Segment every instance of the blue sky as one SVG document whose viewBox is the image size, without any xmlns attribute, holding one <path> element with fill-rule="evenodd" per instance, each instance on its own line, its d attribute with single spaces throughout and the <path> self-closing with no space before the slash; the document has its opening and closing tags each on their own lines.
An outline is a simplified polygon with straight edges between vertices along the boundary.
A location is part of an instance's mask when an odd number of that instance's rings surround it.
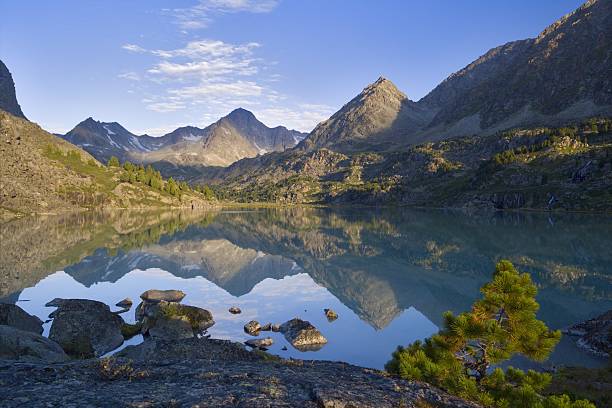
<svg viewBox="0 0 612 408">
<path fill-rule="evenodd" d="M 416 1 L 405 0 L 236 0 L 60 1 L 0 0 L 0 56 L 14 76 L 19 101 L 25 114 L 47 130 L 64 133 L 88 116 L 104 121 L 117 121 L 133 132 L 160 135 L 184 125 L 206 126 L 238 106 L 250 109 L 268 126 L 284 125 L 306 131 L 327 117 L 381 75 L 390 79 L 413 100 L 420 99 L 451 73 L 460 69 L 491 48 L 509 41 L 535 36 L 550 23 L 579 6 L 583 2 L 574 0 L 455 1 L 447 0 Z"/>
</svg>

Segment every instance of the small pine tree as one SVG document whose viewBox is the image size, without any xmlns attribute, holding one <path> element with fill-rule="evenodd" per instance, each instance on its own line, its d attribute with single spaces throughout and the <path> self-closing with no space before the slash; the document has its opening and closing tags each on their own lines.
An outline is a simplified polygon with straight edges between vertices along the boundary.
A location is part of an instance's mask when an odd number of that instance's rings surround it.
<svg viewBox="0 0 612 408">
<path fill-rule="evenodd" d="M 120 165 L 118 158 L 115 156 L 111 156 L 107 163 L 108 167 L 119 167 Z"/>
<path fill-rule="evenodd" d="M 552 331 L 535 316 L 539 306 L 535 299 L 537 290 L 528 273 L 520 274 L 509 261 L 500 261 L 496 266 L 493 280 L 481 288 L 483 297 L 474 303 L 470 311 L 456 315 L 448 311 L 444 316 L 444 327 L 436 334 L 423 342 L 418 341 L 405 348 L 399 347 L 385 367 L 388 371 L 410 380 L 422 380 L 444 388 L 455 394 L 491 407 L 504 407 L 519 406 L 529 408 L 549 407 L 594 408 L 588 401 L 572 401 L 566 396 L 543 397 L 540 393 L 550 382 L 550 375 L 545 373 L 527 372 L 511 368 L 505 372 L 500 368 L 491 371 L 491 366 L 504 362 L 517 353 L 538 361 L 546 359 L 561 337 L 560 331 Z"/>
</svg>

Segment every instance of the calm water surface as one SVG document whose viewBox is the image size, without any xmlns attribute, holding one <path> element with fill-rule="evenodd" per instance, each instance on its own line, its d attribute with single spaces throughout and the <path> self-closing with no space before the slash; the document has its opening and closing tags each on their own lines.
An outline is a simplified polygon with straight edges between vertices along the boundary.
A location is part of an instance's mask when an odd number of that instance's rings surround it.
<svg viewBox="0 0 612 408">
<path fill-rule="evenodd" d="M 279 333 L 265 333 L 276 340 L 271 352 L 285 357 L 338 360 L 381 369 L 396 346 L 429 336 L 437 331 L 444 311 L 462 312 L 479 296 L 479 287 L 491 278 L 494 263 L 501 258 L 511 259 L 521 270 L 531 272 L 539 287 L 540 317 L 554 328 L 561 328 L 612 309 L 612 217 L 599 215 L 496 213 L 469 215 L 459 212 L 404 210 L 343 210 L 297 208 L 242 211 L 150 213 L 132 212 L 95 213 L 26 218 L 1 225 L 0 301 L 15 303 L 44 320 L 53 309 L 43 305 L 55 297 L 96 299 L 111 305 L 128 296 L 136 301 L 145 289 L 181 289 L 188 295 L 182 302 L 210 309 L 217 323 L 209 330 L 213 337 L 243 341 L 250 337 L 241 329 L 248 320 L 281 323 L 296 316 L 311 321 L 330 341 L 319 351 L 301 352 L 292 348 Z M 604 361 L 578 349 L 570 338 L 564 338 L 547 364 L 605 365 Z M 324 307 L 336 310 L 340 317 L 330 324 L 323 314 Z M 232 316 L 227 309 L 235 304 L 244 313 Z M 132 311 L 122 315 L 126 321 L 134 322 Z M 143 341 L 138 337 L 125 344 Z"/>
</svg>

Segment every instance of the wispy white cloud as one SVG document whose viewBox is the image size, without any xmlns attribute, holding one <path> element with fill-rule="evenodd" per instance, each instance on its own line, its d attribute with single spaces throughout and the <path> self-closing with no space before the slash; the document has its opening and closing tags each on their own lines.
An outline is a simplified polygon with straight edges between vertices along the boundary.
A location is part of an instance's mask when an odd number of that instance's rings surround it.
<svg viewBox="0 0 612 408">
<path fill-rule="evenodd" d="M 128 51 L 137 53 L 141 53 L 146 51 L 145 49 L 137 45 L 133 44 L 125 44 L 121 47 L 124 49 Z"/>
<path fill-rule="evenodd" d="M 140 81 L 141 79 L 140 75 L 135 72 L 126 72 L 118 75 L 118 78 L 134 81 Z"/>
<path fill-rule="evenodd" d="M 180 111 L 197 112 L 198 116 L 197 125 L 203 125 L 214 121 L 239 106 L 253 110 L 260 119 L 270 126 L 282 125 L 302 131 L 310 131 L 319 122 L 329 117 L 334 110 L 331 106 L 316 104 L 303 104 L 291 102 L 290 98 L 274 89 L 280 76 L 267 70 L 270 65 L 255 55 L 255 50 L 261 46 L 257 43 L 232 44 L 217 40 L 204 39 L 187 43 L 184 47 L 175 49 L 146 49 L 133 43 L 122 47 L 131 52 L 136 52 L 153 56 L 159 59 L 142 74 L 131 72 L 119 75 L 126 79 L 145 79 L 158 85 L 162 92 L 153 93 L 142 100 L 148 110 L 160 113 L 167 113 Z"/>
<path fill-rule="evenodd" d="M 201 29 L 206 27 L 213 21 L 215 17 L 222 14 L 243 12 L 256 13 L 266 13 L 272 11 L 278 4 L 280 0 L 199 0 L 194 6 L 186 8 L 181 8 L 165 10 L 168 14 L 172 15 L 181 29 L 187 31 Z"/>
</svg>

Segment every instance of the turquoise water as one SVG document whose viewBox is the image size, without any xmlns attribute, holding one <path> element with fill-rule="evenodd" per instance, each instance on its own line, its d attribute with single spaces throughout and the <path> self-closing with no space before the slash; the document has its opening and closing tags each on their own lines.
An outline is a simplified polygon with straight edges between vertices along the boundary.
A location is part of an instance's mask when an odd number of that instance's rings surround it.
<svg viewBox="0 0 612 408">
<path fill-rule="evenodd" d="M 183 302 L 209 309 L 217 322 L 209 331 L 212 337 L 243 341 L 250 338 L 241 328 L 251 319 L 279 324 L 296 316 L 311 321 L 330 341 L 319 351 L 299 352 L 278 333 L 262 333 L 275 339 L 270 352 L 286 357 L 343 361 L 381 369 L 395 347 L 436 333 L 443 311 L 465 311 L 479 295 L 478 288 L 490 278 L 496 260 L 508 258 L 520 269 L 531 273 L 539 288 L 540 318 L 556 329 L 596 316 L 612 307 L 612 217 L 599 215 L 519 213 L 470 214 L 446 211 L 290 208 L 202 213 L 134 213 L 78 214 L 20 219 L 2 226 L 2 244 L 0 297 L 45 320 L 52 309 L 43 305 L 55 297 L 96 299 L 111 305 L 128 296 L 136 301 L 145 289 L 181 289 L 187 294 Z M 564 338 L 547 364 L 602 365 L 606 362 L 578 349 L 570 338 Z M 324 316 L 323 308 L 333 308 L 340 318 L 330 324 Z M 228 312 L 229 306 L 239 306 L 244 313 L 235 316 Z M 122 315 L 128 321 L 134 321 L 133 311 Z M 135 337 L 129 345 L 143 340 Z"/>
</svg>

